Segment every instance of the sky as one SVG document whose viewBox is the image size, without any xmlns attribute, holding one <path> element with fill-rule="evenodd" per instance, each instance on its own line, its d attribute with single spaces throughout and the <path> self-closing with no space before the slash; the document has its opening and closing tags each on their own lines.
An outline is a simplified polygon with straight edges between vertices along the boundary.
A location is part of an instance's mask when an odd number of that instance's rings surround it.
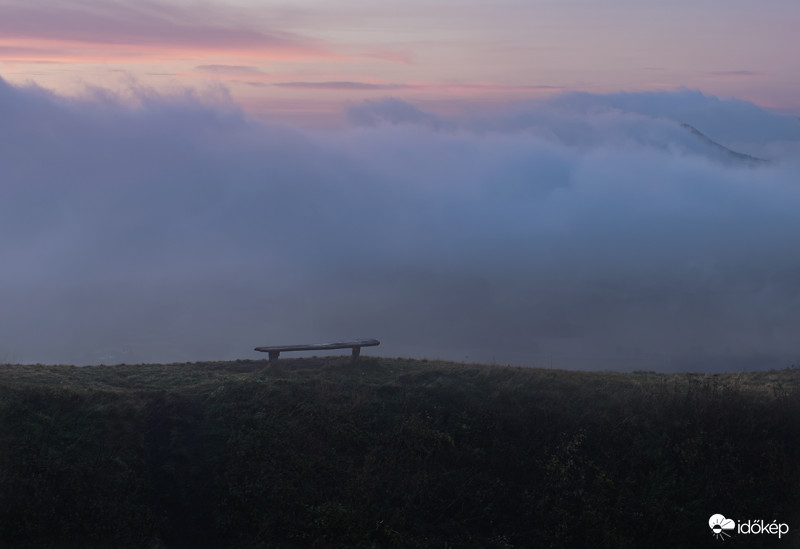
<svg viewBox="0 0 800 549">
<path fill-rule="evenodd" d="M 261 358 L 255 346 L 374 337 L 383 342 L 367 354 L 595 370 L 730 371 L 791 366 L 799 361 L 800 255 L 796 253 L 800 222 L 800 67 L 794 60 L 800 11 L 797 2 L 604 2 L 419 2 L 397 4 L 296 2 L 0 2 L 0 361 L 89 364 Z"/>
<path fill-rule="evenodd" d="M 249 113 L 265 120 L 316 126 L 340 125 L 342 113 L 351 103 L 395 95 L 439 114 L 455 114 L 569 90 L 596 93 L 669 90 L 682 86 L 723 97 L 731 96 L 800 115 L 800 67 L 794 58 L 800 44 L 796 30 L 800 24 L 800 4 L 793 0 L 676 0 L 668 3 L 633 0 L 611 0 L 600 3 L 588 0 L 411 0 L 397 2 L 298 0 L 291 2 L 236 0 L 115 2 L 108 0 L 0 0 L 0 73 L 8 82 L 20 84 L 31 81 L 65 94 L 78 94 L 93 85 L 121 92 L 136 84 L 164 91 L 188 87 L 203 90 L 223 89 Z"/>
</svg>

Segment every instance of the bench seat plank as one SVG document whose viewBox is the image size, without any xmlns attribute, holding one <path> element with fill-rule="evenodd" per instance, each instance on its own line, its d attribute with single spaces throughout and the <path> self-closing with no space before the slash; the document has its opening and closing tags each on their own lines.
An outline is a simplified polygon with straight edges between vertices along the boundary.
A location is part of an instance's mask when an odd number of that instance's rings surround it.
<svg viewBox="0 0 800 549">
<path fill-rule="evenodd" d="M 345 342 L 341 342 L 318 344 L 302 344 L 292 345 L 256 347 L 255 351 L 266 352 L 301 351 L 308 350 L 327 350 L 379 345 L 379 341 L 375 339 L 364 339 Z"/>
<path fill-rule="evenodd" d="M 265 352 L 269 353 L 269 360 L 271 364 L 276 364 L 281 352 L 288 351 L 328 350 L 335 349 L 351 348 L 353 362 L 357 361 L 360 354 L 360 350 L 362 346 L 374 346 L 379 345 L 379 341 L 375 339 L 364 339 L 351 341 L 317 344 L 288 345 L 276 346 L 264 346 L 255 348 L 256 351 Z"/>
</svg>

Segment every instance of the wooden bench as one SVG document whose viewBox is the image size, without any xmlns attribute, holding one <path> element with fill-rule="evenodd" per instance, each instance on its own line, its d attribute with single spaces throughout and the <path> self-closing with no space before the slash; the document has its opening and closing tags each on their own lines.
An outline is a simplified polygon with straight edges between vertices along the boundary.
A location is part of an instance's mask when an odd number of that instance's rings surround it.
<svg viewBox="0 0 800 549">
<path fill-rule="evenodd" d="M 318 344 L 286 345 L 280 346 L 271 346 L 255 347 L 256 351 L 269 353 L 269 363 L 276 364 L 281 352 L 288 351 L 301 351 L 324 350 L 352 348 L 352 360 L 356 361 L 360 354 L 361 347 L 368 346 L 377 346 L 380 342 L 375 339 L 358 340 L 341 342 Z"/>
</svg>

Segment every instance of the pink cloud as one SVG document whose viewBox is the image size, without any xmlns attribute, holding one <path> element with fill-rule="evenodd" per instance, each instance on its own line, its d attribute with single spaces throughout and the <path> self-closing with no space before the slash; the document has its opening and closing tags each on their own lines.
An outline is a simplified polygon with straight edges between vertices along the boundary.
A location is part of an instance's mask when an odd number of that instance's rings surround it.
<svg viewBox="0 0 800 549">
<path fill-rule="evenodd" d="M 146 2 L 132 4 L 86 2 L 67 5 L 59 3 L 40 3 L 14 4 L 0 8 L 0 45 L 5 48 L 18 48 L 16 52 L 6 51 L 12 55 L 36 58 L 40 50 L 44 56 L 59 58 L 68 57 L 74 62 L 85 58 L 91 62 L 97 58 L 126 59 L 141 57 L 165 57 L 201 55 L 211 53 L 263 58 L 336 57 L 322 42 L 284 31 L 257 28 L 242 22 L 218 22 L 223 20 L 208 8 L 187 9 Z"/>
<path fill-rule="evenodd" d="M 12 42 L 8 45 L 0 38 L 0 61 L 24 61 L 29 63 L 34 62 L 48 62 L 57 63 L 65 57 L 66 53 L 63 49 L 52 47 L 42 47 L 34 45 L 24 45 Z"/>
<path fill-rule="evenodd" d="M 272 85 L 280 87 L 302 89 L 337 90 L 407 90 L 429 92 L 477 94 L 484 93 L 532 92 L 539 91 L 552 92 L 564 90 L 562 87 L 546 85 L 509 85 L 483 82 L 477 83 L 458 83 L 424 82 L 397 83 L 336 80 L 334 81 L 295 81 L 277 82 Z"/>
<path fill-rule="evenodd" d="M 714 76 L 721 77 L 747 77 L 760 76 L 761 73 L 749 70 L 728 70 L 726 71 L 710 71 L 709 74 Z"/>
<path fill-rule="evenodd" d="M 211 64 L 207 65 L 200 65 L 194 68 L 197 72 L 208 73 L 218 75 L 229 75 L 240 76 L 244 75 L 251 76 L 264 74 L 257 67 L 242 65 Z"/>
<path fill-rule="evenodd" d="M 367 82 L 347 81 L 333 81 L 311 82 L 295 81 L 297 82 L 279 82 L 272 84 L 275 86 L 287 88 L 303 89 L 336 90 L 392 90 L 409 89 L 415 87 L 407 84 L 380 84 Z"/>
</svg>

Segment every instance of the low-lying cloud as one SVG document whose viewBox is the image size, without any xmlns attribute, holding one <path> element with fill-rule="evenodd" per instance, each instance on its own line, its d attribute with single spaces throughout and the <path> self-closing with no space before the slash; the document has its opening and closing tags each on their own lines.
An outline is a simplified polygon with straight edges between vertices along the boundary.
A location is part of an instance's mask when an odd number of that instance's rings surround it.
<svg viewBox="0 0 800 549">
<path fill-rule="evenodd" d="M 190 95 L 169 98 L 142 91 L 135 107 L 101 91 L 82 99 L 65 99 L 34 87 L 17 88 L 0 81 L 0 298 L 0 361 L 79 363 L 198 360 L 257 357 L 254 346 L 377 336 L 383 344 L 370 353 L 588 369 L 724 370 L 789 366 L 799 360 L 800 256 L 796 253 L 800 224 L 800 121 L 742 101 L 722 100 L 690 91 L 603 95 L 565 94 L 483 115 L 448 120 L 396 99 L 353 105 L 349 127 L 319 133 L 254 122 L 233 105 L 212 105 Z"/>
</svg>

